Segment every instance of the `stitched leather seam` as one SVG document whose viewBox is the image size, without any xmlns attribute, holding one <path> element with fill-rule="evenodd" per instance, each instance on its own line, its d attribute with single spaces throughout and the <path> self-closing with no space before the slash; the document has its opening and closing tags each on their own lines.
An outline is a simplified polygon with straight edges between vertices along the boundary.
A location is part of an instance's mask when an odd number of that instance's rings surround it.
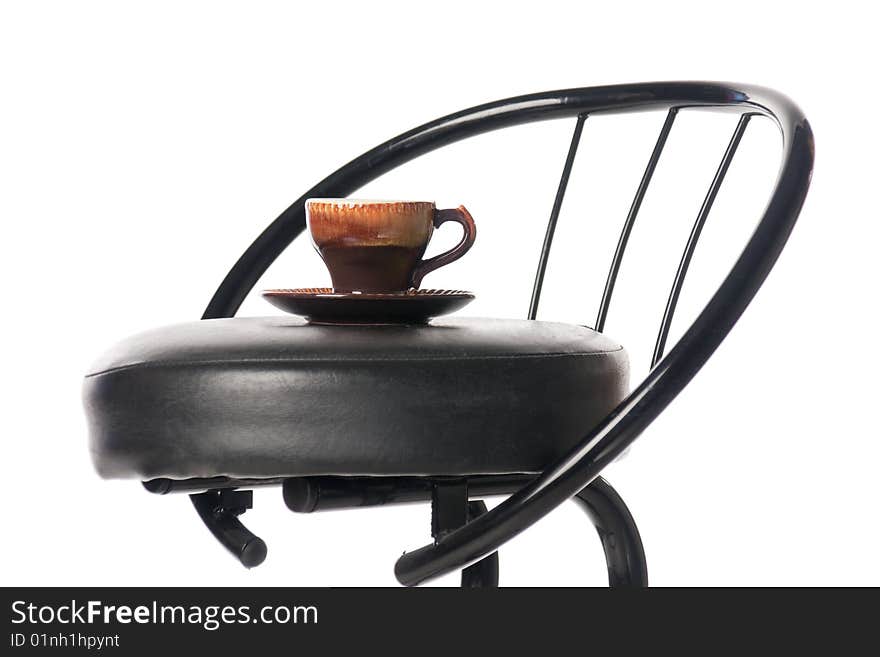
<svg viewBox="0 0 880 657">
<path fill-rule="evenodd" d="M 444 356 L 407 358 L 362 357 L 341 359 L 335 358 L 244 358 L 232 360 L 210 359 L 187 361 L 157 361 L 124 365 L 86 374 L 85 379 L 132 369 L 149 369 L 161 367 L 181 367 L 215 365 L 240 365 L 286 363 L 308 364 L 313 363 L 326 363 L 353 364 L 365 362 L 411 363 L 444 361 L 453 362 L 491 360 L 513 360 L 572 357 L 578 358 L 610 355 L 624 350 L 622 346 L 614 350 L 597 352 L 552 353 L 542 354 L 522 354 L 448 357 Z"/>
</svg>

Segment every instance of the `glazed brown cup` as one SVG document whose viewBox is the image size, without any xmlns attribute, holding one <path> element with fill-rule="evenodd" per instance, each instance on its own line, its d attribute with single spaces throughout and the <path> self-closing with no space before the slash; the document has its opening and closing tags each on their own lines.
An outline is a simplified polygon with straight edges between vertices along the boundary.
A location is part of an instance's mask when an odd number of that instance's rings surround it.
<svg viewBox="0 0 880 657">
<path fill-rule="evenodd" d="M 437 210 L 433 202 L 371 201 L 348 199 L 310 199 L 305 202 L 307 223 L 314 246 L 328 268 L 335 291 L 377 293 L 396 292 L 419 287 L 424 276 L 431 271 L 457 260 L 471 248 L 476 236 L 476 228 L 472 217 L 464 207 Z M 448 251 L 426 260 L 422 259 L 434 229 L 448 220 L 462 224 L 464 233 L 459 243 Z"/>
</svg>

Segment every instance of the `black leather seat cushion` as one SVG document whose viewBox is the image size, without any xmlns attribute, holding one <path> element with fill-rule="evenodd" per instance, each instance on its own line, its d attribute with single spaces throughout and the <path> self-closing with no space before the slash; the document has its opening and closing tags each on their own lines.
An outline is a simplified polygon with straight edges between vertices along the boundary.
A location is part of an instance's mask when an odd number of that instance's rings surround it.
<svg viewBox="0 0 880 657">
<path fill-rule="evenodd" d="M 537 472 L 583 436 L 623 399 L 628 387 L 628 360 L 622 348 L 601 334 L 580 326 L 538 321 L 455 318 L 435 321 L 426 326 L 320 326 L 285 317 L 201 320 L 149 331 L 126 340 L 107 353 L 85 378 L 84 393 L 93 459 L 101 476 L 149 479 L 225 476 L 246 478 L 315 475 L 441 475 Z"/>
</svg>

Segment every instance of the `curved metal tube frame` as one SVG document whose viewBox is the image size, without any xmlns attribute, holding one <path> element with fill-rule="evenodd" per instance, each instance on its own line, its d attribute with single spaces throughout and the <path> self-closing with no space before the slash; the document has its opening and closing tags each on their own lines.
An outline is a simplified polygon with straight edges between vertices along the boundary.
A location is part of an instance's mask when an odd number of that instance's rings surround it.
<svg viewBox="0 0 880 657">
<path fill-rule="evenodd" d="M 637 526 L 625 503 L 612 486 L 600 476 L 596 478 L 573 498 L 584 509 L 598 532 L 605 554 L 610 587 L 648 587 L 647 565 L 643 546 Z"/>
<path fill-rule="evenodd" d="M 361 155 L 314 186 L 270 224 L 238 260 L 215 293 L 202 318 L 231 317 L 265 270 L 305 227 L 304 201 L 311 196 L 329 197 L 346 196 L 377 177 L 429 151 L 484 132 L 535 121 L 590 114 L 702 107 L 730 108 L 741 113 L 760 114 L 775 120 L 783 136 L 783 155 L 773 194 L 754 232 L 724 281 L 675 346 L 656 365 L 643 382 L 601 423 L 538 478 L 487 513 L 429 545 L 401 556 L 394 570 L 399 581 L 409 586 L 471 564 L 492 552 L 592 482 L 604 468 L 622 453 L 680 392 L 714 352 L 751 301 L 772 268 L 795 223 L 809 186 L 814 156 L 813 132 L 800 109 L 783 94 L 757 86 L 704 82 L 661 82 L 572 89 L 522 96 L 477 106 L 430 122 L 394 138 Z"/>
<path fill-rule="evenodd" d="M 623 500 L 611 485 L 600 476 L 572 498 L 586 513 L 598 533 L 604 552 L 608 574 L 608 581 L 611 588 L 648 586 L 648 571 L 644 549 L 636 523 Z M 461 586 L 465 588 L 497 587 L 499 580 L 499 561 L 498 552 L 494 552 L 461 571 Z M 488 512 L 484 500 L 468 502 L 468 517 L 470 522 Z"/>
</svg>

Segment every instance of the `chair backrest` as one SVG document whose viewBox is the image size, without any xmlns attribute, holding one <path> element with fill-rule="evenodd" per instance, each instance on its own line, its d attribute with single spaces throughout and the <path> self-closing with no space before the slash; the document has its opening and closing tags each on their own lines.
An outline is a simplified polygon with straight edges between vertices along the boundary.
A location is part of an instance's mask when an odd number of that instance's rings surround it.
<svg viewBox="0 0 880 657">
<path fill-rule="evenodd" d="M 709 82 L 661 82 L 572 89 L 515 97 L 457 112 L 401 134 L 356 158 L 314 186 L 282 213 L 247 249 L 217 290 L 202 318 L 232 317 L 248 293 L 273 261 L 305 228 L 304 200 L 311 197 L 344 197 L 383 174 L 434 149 L 489 131 L 541 120 L 576 116 L 576 123 L 546 231 L 531 298 L 528 318 L 535 319 L 556 224 L 586 119 L 595 114 L 661 109 L 668 112 L 621 230 L 600 303 L 595 328 L 603 331 L 629 237 L 674 121 L 682 108 L 728 108 L 741 114 L 695 220 L 675 275 L 655 342 L 650 373 L 616 409 L 565 456 L 534 481 L 487 514 L 425 547 L 402 556 L 395 570 L 402 583 L 411 584 L 448 572 L 485 556 L 583 488 L 637 438 L 687 384 L 723 340 L 765 280 L 793 228 L 809 187 L 814 155 L 812 131 L 799 108 L 786 97 L 768 88 Z M 766 116 L 778 125 L 783 139 L 781 164 L 772 195 L 758 224 L 736 262 L 708 303 L 670 351 L 666 351 L 668 335 L 685 278 L 705 222 L 752 116 Z"/>
</svg>

